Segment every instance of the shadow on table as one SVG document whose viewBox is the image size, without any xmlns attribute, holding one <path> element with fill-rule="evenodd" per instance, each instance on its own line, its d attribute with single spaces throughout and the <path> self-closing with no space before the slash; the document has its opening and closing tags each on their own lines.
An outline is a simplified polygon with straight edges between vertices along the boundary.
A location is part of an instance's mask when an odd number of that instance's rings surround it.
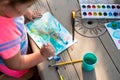
<svg viewBox="0 0 120 80">
<path fill-rule="evenodd" d="M 120 0 L 114 0 L 114 3 L 119 4 L 120 4 Z"/>
<path fill-rule="evenodd" d="M 96 76 L 95 69 L 89 72 L 86 71 L 82 69 L 83 80 L 96 80 Z"/>
</svg>

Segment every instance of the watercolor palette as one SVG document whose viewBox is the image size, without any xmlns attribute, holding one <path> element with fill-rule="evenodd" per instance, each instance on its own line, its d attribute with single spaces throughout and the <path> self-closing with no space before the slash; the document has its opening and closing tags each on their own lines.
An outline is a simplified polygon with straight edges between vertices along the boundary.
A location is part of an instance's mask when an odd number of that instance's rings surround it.
<svg viewBox="0 0 120 80">
<path fill-rule="evenodd" d="M 120 19 L 119 21 L 115 21 L 111 22 L 105 24 L 105 26 L 110 34 L 110 35 L 118 49 L 120 49 Z"/>
<path fill-rule="evenodd" d="M 98 18 L 99 19 L 104 18 L 111 19 L 109 18 L 113 19 L 116 19 L 120 18 L 120 4 L 80 4 L 81 10 L 81 14 L 82 18 Z"/>
</svg>

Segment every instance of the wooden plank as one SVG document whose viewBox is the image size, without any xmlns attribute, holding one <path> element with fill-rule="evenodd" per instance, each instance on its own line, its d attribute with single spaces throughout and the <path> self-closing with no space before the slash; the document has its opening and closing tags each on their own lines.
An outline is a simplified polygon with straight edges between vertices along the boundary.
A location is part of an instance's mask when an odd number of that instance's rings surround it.
<svg viewBox="0 0 120 80">
<path fill-rule="evenodd" d="M 31 6 L 30 9 L 35 10 L 37 10 L 41 12 L 41 14 L 45 13 L 45 12 L 49 11 L 49 8 L 47 4 L 46 0 L 38 0 L 38 1 L 34 3 L 35 4 Z"/>
<path fill-rule="evenodd" d="M 81 79 L 79 80 L 118 80 L 120 77 L 120 76 L 117 70 L 109 57 L 108 53 L 106 51 L 98 38 L 88 38 L 81 36 L 78 34 L 74 35 L 77 37 L 75 38 L 79 41 L 74 45 L 74 49 L 72 51 L 71 48 L 69 50 L 72 60 L 82 59 L 83 55 L 87 52 L 93 52 L 97 55 L 98 59 L 98 62 L 95 67 L 95 70 L 91 72 L 84 72 L 86 71 L 82 70 L 81 65 L 81 63 L 78 63 L 74 64 L 77 72 Z"/>
<path fill-rule="evenodd" d="M 77 0 L 63 0 L 65 1 L 61 0 L 47 0 L 49 4 L 50 8 L 50 9 L 53 14 L 57 19 L 57 20 L 61 22 L 62 25 L 63 23 L 63 27 L 64 25 L 66 29 L 70 32 L 72 32 L 72 31 L 71 27 L 72 29 L 71 24 L 71 11 L 73 10 L 77 11 L 79 6 L 78 7 L 78 3 Z"/>
<path fill-rule="evenodd" d="M 77 73 L 73 65 L 65 65 L 67 66 L 62 66 L 61 65 L 60 70 L 63 76 L 64 80 L 75 80 L 73 79 L 77 80 L 80 80 L 78 76 L 77 77 Z M 64 52 L 60 54 L 61 58 L 62 59 L 58 62 L 65 62 L 70 61 L 70 56 L 69 56 L 67 51 Z"/>
<path fill-rule="evenodd" d="M 104 45 L 104 47 L 107 49 L 108 53 L 109 57 L 110 56 L 113 61 L 114 65 L 115 63 L 117 70 L 118 68 L 119 74 L 120 72 L 120 63 L 119 65 L 120 61 L 120 56 L 119 58 L 120 54 L 120 50 L 118 50 L 113 41 L 108 32 L 99 38 L 101 39 L 101 40 Z"/>
<path fill-rule="evenodd" d="M 107 31 L 103 36 L 100 37 L 101 40 L 104 46 L 108 53 L 108 54 L 112 60 L 115 65 L 117 70 L 118 70 L 118 71 L 120 75 L 120 65 L 119 64 L 120 60 L 119 56 L 120 56 L 119 52 L 120 54 L 120 50 L 117 49 L 113 41 L 112 40 L 112 39 Z M 108 3 L 112 3 L 119 4 L 120 2 L 119 0 L 109 0 Z M 103 2 L 103 1 L 102 0 L 102 2 Z"/>
</svg>

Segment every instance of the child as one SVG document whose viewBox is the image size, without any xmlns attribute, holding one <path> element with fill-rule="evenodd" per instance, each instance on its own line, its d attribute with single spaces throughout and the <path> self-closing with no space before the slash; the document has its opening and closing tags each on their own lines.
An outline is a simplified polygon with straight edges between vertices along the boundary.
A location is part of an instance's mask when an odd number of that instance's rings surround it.
<svg viewBox="0 0 120 80">
<path fill-rule="evenodd" d="M 4 76 L 0 78 L 0 80 L 7 80 L 8 77 L 9 79 L 10 80 L 28 80 L 28 78 L 24 79 L 23 79 L 25 74 L 26 75 L 28 71 L 28 69 L 32 67 L 45 60 L 49 57 L 53 55 L 54 55 L 55 51 L 53 47 L 48 43 L 47 42 L 47 46 L 42 46 L 42 49 L 41 47 L 40 51 L 30 54 L 27 54 L 26 56 L 28 45 L 28 43 L 24 25 L 24 17 L 21 15 L 26 15 L 24 14 L 29 12 L 31 11 L 25 12 L 29 9 L 26 9 L 31 6 L 36 0 L 0 0 L 0 72 L 4 73 L 5 74 Z M 30 20 L 32 17 L 28 16 Z M 35 17 L 37 17 L 38 16 L 33 16 Z M 7 77 L 6 79 L 4 78 Z M 34 15 L 30 15 L 32 16 Z"/>
</svg>

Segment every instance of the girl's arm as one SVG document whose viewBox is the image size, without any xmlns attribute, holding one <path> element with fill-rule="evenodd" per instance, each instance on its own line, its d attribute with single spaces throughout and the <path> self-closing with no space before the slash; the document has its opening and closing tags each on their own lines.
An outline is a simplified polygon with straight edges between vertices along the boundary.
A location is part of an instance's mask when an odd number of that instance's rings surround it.
<svg viewBox="0 0 120 80">
<path fill-rule="evenodd" d="M 21 55 L 19 51 L 18 54 L 11 58 L 3 61 L 5 62 L 5 63 L 9 68 L 17 70 L 21 70 L 33 67 L 34 66 L 43 61 L 49 57 L 53 55 L 54 55 L 55 52 L 53 47 L 49 44 L 46 45 L 48 46 L 43 46 L 40 50 L 40 51 L 30 54 L 26 55 Z"/>
</svg>

